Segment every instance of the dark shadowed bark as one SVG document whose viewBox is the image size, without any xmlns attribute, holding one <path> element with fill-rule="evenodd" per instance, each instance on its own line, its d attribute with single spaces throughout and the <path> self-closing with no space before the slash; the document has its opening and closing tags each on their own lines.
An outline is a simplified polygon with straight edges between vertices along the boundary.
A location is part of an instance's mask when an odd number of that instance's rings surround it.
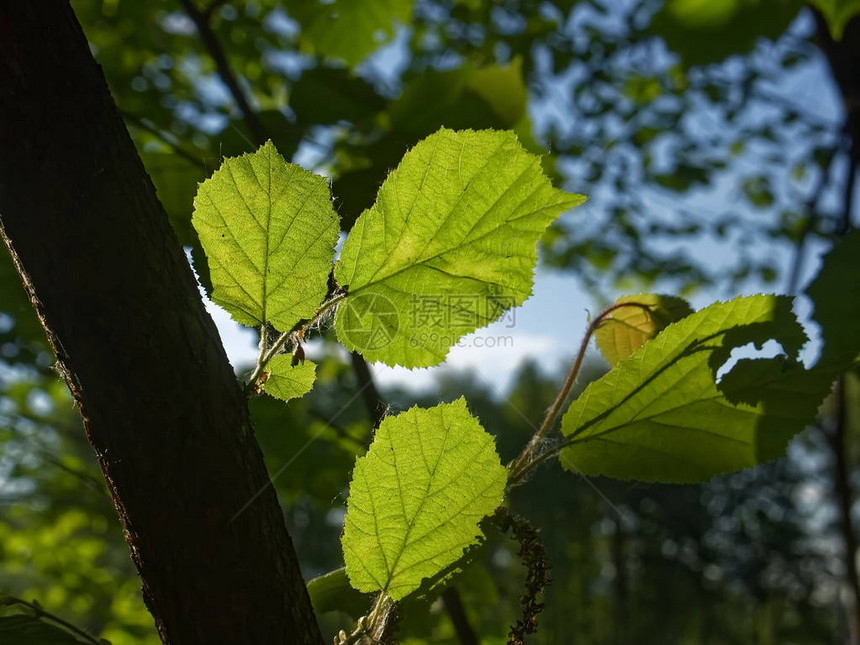
<svg viewBox="0 0 860 645">
<path fill-rule="evenodd" d="M 178 644 L 217 643 L 243 644 L 319 643 L 321 639 L 275 494 L 270 486 L 234 523 L 228 519 L 269 481 L 243 398 L 212 322 L 204 310 L 193 275 L 136 153 L 76 19 L 67 2 L 0 0 L 0 221 L 2 233 L 56 353 L 60 368 L 77 402 L 115 504 L 143 584 L 144 597 L 164 641 Z"/>
</svg>

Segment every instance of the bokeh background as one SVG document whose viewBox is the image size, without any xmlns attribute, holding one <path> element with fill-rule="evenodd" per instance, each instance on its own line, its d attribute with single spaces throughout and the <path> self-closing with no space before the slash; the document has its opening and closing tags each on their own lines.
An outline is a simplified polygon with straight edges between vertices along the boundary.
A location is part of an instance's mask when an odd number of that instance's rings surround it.
<svg viewBox="0 0 860 645">
<path fill-rule="evenodd" d="M 465 338 L 439 368 L 412 371 L 371 366 L 376 389 L 392 411 L 466 396 L 472 410 L 496 439 L 503 459 L 512 459 L 540 422 L 582 337 L 589 318 L 620 295 L 647 291 L 684 295 L 697 307 L 741 294 L 798 291 L 815 275 L 820 257 L 852 224 L 860 133 L 860 26 L 860 4 L 847 0 L 622 0 L 235 0 L 72 0 L 80 21 L 171 221 L 206 291 L 207 271 L 190 222 L 195 187 L 227 157 L 249 151 L 270 137 L 285 157 L 330 178 L 345 232 L 373 200 L 378 186 L 408 148 L 440 127 L 514 129 L 527 149 L 544 155 L 544 168 L 558 186 L 590 196 L 586 204 L 562 216 L 542 240 L 533 296 L 511 317 Z M 658 485 L 579 478 L 548 465 L 514 495 L 511 507 L 541 529 L 553 570 L 535 643 L 858 643 L 855 488 L 860 474 L 860 388 L 849 378 L 840 399 L 826 402 L 818 422 L 792 443 L 785 460 L 695 486 Z M 5 252 L 0 270 L 0 589 L 38 603 L 118 645 L 158 641 L 108 495 L 68 393 L 52 369 L 53 360 Z M 307 579 L 342 566 L 339 542 L 351 465 L 370 443 L 373 400 L 355 396 L 365 375 L 326 332 L 309 344 L 308 355 L 321 363 L 313 393 L 289 404 L 258 397 L 251 404 L 256 429 Z M 524 581 L 514 542 L 493 532 L 475 562 L 457 580 L 457 594 L 481 643 L 504 643 Z M 399 637 L 403 643 L 465 643 L 455 632 L 449 598 L 403 608 Z M 256 357 L 256 332 L 238 328 L 225 313 L 210 305 L 237 374 L 248 371 Z M 802 297 L 796 306 L 812 337 L 803 356 L 815 360 L 817 331 Z M 349 615 L 331 611 L 320 618 L 330 635 L 351 624 Z M 608 368 L 592 351 L 578 389 Z"/>
</svg>

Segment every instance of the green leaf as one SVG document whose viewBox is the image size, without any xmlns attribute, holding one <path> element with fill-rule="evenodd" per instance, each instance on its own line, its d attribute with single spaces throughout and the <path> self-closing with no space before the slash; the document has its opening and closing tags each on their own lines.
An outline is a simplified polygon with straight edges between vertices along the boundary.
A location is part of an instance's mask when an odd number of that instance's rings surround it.
<svg viewBox="0 0 860 645">
<path fill-rule="evenodd" d="M 351 66 L 358 64 L 381 45 L 379 35 L 383 33 L 386 40 L 393 34 L 395 22 L 407 23 L 412 14 L 414 0 L 289 0 L 286 5 L 288 13 L 301 24 L 300 44 L 303 51 L 330 58 L 341 59 Z"/>
<path fill-rule="evenodd" d="M 845 26 L 855 16 L 860 15 L 860 0 L 811 0 L 811 4 L 820 10 L 826 21 L 829 29 L 834 39 L 838 41 L 842 39 Z"/>
<path fill-rule="evenodd" d="M 398 133 L 404 133 L 423 137 L 443 126 L 453 129 L 465 129 L 475 127 L 490 127 L 498 129 L 514 129 L 527 115 L 528 92 L 522 70 L 522 58 L 516 57 L 506 65 L 490 65 L 481 67 L 465 64 L 458 68 L 440 71 L 430 70 L 414 78 L 405 86 L 402 94 L 391 106 L 392 127 Z"/>
<path fill-rule="evenodd" d="M 313 608 L 316 614 L 320 614 L 330 611 L 339 611 L 344 612 L 356 619 L 367 612 L 371 603 L 369 597 L 352 588 L 346 573 L 346 569 L 342 567 L 311 580 L 306 584 Z"/>
<path fill-rule="evenodd" d="M 604 357 L 613 366 L 633 353 L 646 342 L 654 337 L 669 324 L 678 321 L 693 312 L 686 300 L 677 297 L 652 294 L 640 294 L 620 297 L 615 304 L 636 303 L 632 305 L 620 307 L 607 316 L 594 334 L 597 345 Z M 646 305 L 648 309 L 636 305 Z"/>
<path fill-rule="evenodd" d="M 388 417 L 381 424 L 367 454 L 357 460 L 352 479 L 342 542 L 347 573 L 353 587 L 364 592 L 383 591 L 398 601 L 420 587 L 422 580 L 438 573 L 461 557 L 464 550 L 483 538 L 478 523 L 502 502 L 507 472 L 501 464 L 492 438 L 469 412 L 464 399 L 460 399 L 428 409 L 415 407 L 395 417 Z"/>
<path fill-rule="evenodd" d="M 26 615 L 0 616 L 0 642 L 18 645 L 76 645 L 82 642 L 68 632 L 47 623 L 35 617 Z"/>
<path fill-rule="evenodd" d="M 339 121 L 348 121 L 354 124 L 372 120 L 385 106 L 385 101 L 368 82 L 354 75 L 347 68 L 319 66 L 305 71 L 293 87 L 289 99 L 289 104 L 299 122 L 318 124 L 333 124 Z"/>
<path fill-rule="evenodd" d="M 357 350 L 370 360 L 409 367 L 431 366 L 443 361 L 450 347 L 462 336 L 499 318 L 505 310 L 521 304 L 531 294 L 537 242 L 544 231 L 561 213 L 583 202 L 585 198 L 555 189 L 542 172 L 540 158 L 525 151 L 512 132 L 480 131 L 453 131 L 443 128 L 411 149 L 381 187 L 375 205 L 360 216 L 349 235 L 335 269 L 335 278 L 349 293 L 337 312 L 335 324 L 338 337 L 350 350 Z"/>
<path fill-rule="evenodd" d="M 315 378 L 316 364 L 307 359 L 296 365 L 292 365 L 293 359 L 292 354 L 281 354 L 274 357 L 268 362 L 266 369 L 268 376 L 263 386 L 263 390 L 272 396 L 281 400 L 286 401 L 303 396 L 312 389 Z"/>
<path fill-rule="evenodd" d="M 237 322 L 251 326 L 269 323 L 286 332 L 302 319 L 311 317 L 327 292 L 327 282 L 339 229 L 338 219 L 332 206 L 327 180 L 285 161 L 270 141 L 255 152 L 224 160 L 220 169 L 200 185 L 194 203 L 193 223 L 207 256 L 213 288 L 212 300 L 227 310 Z"/>
<path fill-rule="evenodd" d="M 719 62 L 734 54 L 744 54 L 751 51 L 760 38 L 776 39 L 787 29 L 804 3 L 797 0 L 713 0 L 667 0 L 652 18 L 651 30 L 665 40 L 669 49 L 680 55 L 685 66 L 701 65 Z"/>
<path fill-rule="evenodd" d="M 516 132 L 524 148 L 539 155 L 543 149 L 532 135 L 527 110 L 528 93 L 522 70 L 522 59 L 516 55 L 506 66 L 490 65 L 479 67 L 467 63 L 458 68 L 440 71 L 432 69 L 406 80 L 402 94 L 392 102 L 383 120 L 391 120 L 390 130 L 371 145 L 339 145 L 339 156 L 345 165 L 335 180 L 333 191 L 340 206 L 344 230 L 349 230 L 360 213 L 372 205 L 379 187 L 393 167 L 398 164 L 407 150 L 418 141 L 444 127 L 451 129 L 511 129 Z M 552 157 L 544 157 L 545 171 L 550 172 L 547 168 Z"/>
<path fill-rule="evenodd" d="M 860 333 L 858 333 L 858 321 L 860 321 L 860 261 L 860 230 L 854 230 L 846 236 L 825 256 L 821 270 L 806 292 L 815 304 L 814 316 L 821 326 L 824 345 L 820 362 L 839 359 L 847 356 L 857 358 L 860 351 Z"/>
<path fill-rule="evenodd" d="M 621 479 L 680 482 L 703 481 L 719 473 L 749 467 L 782 455 L 788 440 L 812 421 L 833 380 L 827 374 L 807 370 L 793 360 L 806 338 L 791 311 L 791 298 L 760 295 L 715 304 L 674 323 L 600 379 L 590 384 L 564 415 L 561 428 L 569 443 L 561 452 L 561 460 L 567 469 L 589 475 L 605 475 Z M 787 355 L 769 359 L 742 359 L 717 385 L 714 374 L 728 359 L 733 348 L 752 343 L 758 346 L 770 339 L 778 339 Z"/>
</svg>

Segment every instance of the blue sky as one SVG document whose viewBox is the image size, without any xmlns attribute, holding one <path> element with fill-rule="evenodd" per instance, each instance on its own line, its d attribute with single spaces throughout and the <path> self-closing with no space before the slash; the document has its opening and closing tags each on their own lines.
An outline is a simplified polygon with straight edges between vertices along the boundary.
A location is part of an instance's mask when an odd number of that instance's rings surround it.
<svg viewBox="0 0 860 645">
<path fill-rule="evenodd" d="M 453 347 L 445 363 L 437 368 L 412 370 L 375 365 L 376 377 L 381 384 L 431 390 L 435 377 L 443 370 L 472 370 L 501 394 L 508 388 L 512 376 L 526 359 L 535 358 L 550 373 L 566 369 L 582 338 L 590 312 L 595 315 L 601 306 L 582 287 L 574 274 L 548 269 L 538 264 L 532 298 L 515 311 L 515 324 L 497 323 L 464 338 L 460 345 Z M 793 71 L 779 87 L 769 88 L 808 113 L 836 123 L 841 118 L 838 94 L 822 61 Z M 714 186 L 705 191 L 695 191 L 667 202 L 665 196 L 643 196 L 654 213 L 677 211 L 679 206 L 689 211 L 707 214 L 748 208 L 735 190 L 736 176 L 728 172 L 714 182 Z M 255 333 L 234 324 L 225 312 L 208 303 L 234 367 L 248 365 L 256 359 Z M 733 253 L 731 242 L 721 245 L 704 238 L 684 248 L 709 267 L 719 268 Z M 750 281 L 736 294 L 703 289 L 690 298 L 695 309 L 731 296 L 761 292 L 762 285 Z M 397 44 L 403 35 L 368 61 L 377 73 L 398 66 Z M 587 223 L 592 210 L 599 207 L 599 200 L 590 202 L 562 216 L 563 220 L 575 226 L 579 222 Z M 804 276 L 813 276 L 825 247 L 810 249 Z M 770 246 L 767 251 L 785 268 L 791 260 L 791 248 Z M 544 103 L 530 106 L 532 120 L 537 123 L 558 107 Z M 574 192 L 589 193 L 573 176 L 564 187 Z M 753 154 L 739 160 L 740 166 L 761 164 L 761 160 Z M 795 309 L 808 322 L 809 306 L 800 299 Z M 720 127 L 707 114 L 697 116 L 705 127 Z M 299 153 L 297 161 L 308 167 L 316 165 L 311 155 L 304 159 Z M 611 300 L 623 292 L 608 287 L 604 294 Z M 793 29 L 804 30 L 807 17 L 801 16 Z M 321 348 L 312 343 L 307 354 L 311 359 Z M 807 359 L 815 355 L 815 340 L 807 350 Z M 642 288 L 632 285 L 626 293 L 640 293 Z M 840 178 L 845 171 L 837 164 L 835 176 Z M 671 288 L 657 286 L 654 290 L 671 293 Z M 814 325 L 809 329 L 815 339 Z"/>
</svg>

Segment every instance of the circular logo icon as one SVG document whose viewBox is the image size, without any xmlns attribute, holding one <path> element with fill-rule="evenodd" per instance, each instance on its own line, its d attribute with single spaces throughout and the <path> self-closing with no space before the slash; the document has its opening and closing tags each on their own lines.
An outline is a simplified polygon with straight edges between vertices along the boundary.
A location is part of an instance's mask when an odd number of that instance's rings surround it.
<svg viewBox="0 0 860 645">
<path fill-rule="evenodd" d="M 399 314 L 393 302 L 386 297 L 378 293 L 361 293 L 356 296 L 347 298 L 343 306 L 342 330 L 345 336 L 356 349 L 367 351 L 379 350 L 391 343 L 399 329 Z"/>
</svg>

